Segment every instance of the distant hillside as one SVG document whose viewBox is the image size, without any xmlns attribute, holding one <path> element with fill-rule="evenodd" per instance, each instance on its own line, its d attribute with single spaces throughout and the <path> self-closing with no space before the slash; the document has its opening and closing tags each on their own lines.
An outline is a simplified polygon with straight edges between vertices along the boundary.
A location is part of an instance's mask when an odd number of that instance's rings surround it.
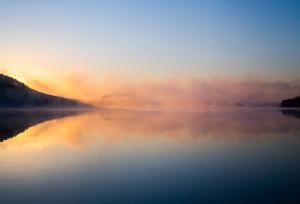
<svg viewBox="0 0 300 204">
<path fill-rule="evenodd" d="M 283 100 L 281 103 L 281 107 L 299 107 L 300 109 L 300 96 L 298 96 L 298 97 L 290 99 Z"/>
<path fill-rule="evenodd" d="M 158 107 L 160 103 L 152 99 L 146 98 L 139 96 L 131 94 L 123 93 L 112 93 L 114 94 L 109 94 L 102 97 L 101 98 L 98 102 L 95 103 L 96 106 L 101 107 L 120 108 L 149 108 Z"/>
<path fill-rule="evenodd" d="M 51 95 L 39 92 L 30 88 L 24 84 L 11 77 L 1 74 L 0 75 L 0 108 L 47 108 L 45 107 L 52 108 L 61 108 L 88 107 L 88 105 L 75 100 L 65 98 Z"/>
</svg>

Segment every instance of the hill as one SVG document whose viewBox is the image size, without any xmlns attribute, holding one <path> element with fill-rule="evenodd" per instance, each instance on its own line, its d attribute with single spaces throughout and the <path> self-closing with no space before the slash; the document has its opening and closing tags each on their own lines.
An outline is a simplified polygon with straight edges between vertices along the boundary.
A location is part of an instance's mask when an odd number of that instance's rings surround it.
<svg viewBox="0 0 300 204">
<path fill-rule="evenodd" d="M 281 103 L 281 107 L 300 107 L 300 96 L 290 99 L 283 100 Z"/>
<path fill-rule="evenodd" d="M 40 92 L 30 88 L 24 84 L 11 77 L 1 74 L 0 75 L 0 108 L 65 108 L 86 107 L 90 106 L 79 101 L 51 95 Z"/>
<path fill-rule="evenodd" d="M 108 94 L 101 97 L 100 101 L 99 101 L 94 104 L 99 107 L 112 108 L 148 108 L 159 107 L 159 102 L 155 101 L 155 100 L 135 95 L 126 93 L 111 93 L 113 94 Z"/>
</svg>

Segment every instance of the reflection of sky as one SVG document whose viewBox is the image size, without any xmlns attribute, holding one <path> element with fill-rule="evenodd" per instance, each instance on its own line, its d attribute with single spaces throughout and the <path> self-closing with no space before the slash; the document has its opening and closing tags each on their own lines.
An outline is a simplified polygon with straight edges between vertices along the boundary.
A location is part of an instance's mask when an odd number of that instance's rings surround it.
<svg viewBox="0 0 300 204">
<path fill-rule="evenodd" d="M 0 161 L 1 165 L 0 174 L 0 201 L 12 200 L 17 201 L 25 200 L 38 202 L 47 201 L 58 203 L 74 202 L 82 199 L 86 202 L 107 201 L 112 201 L 116 203 L 150 203 L 181 203 L 185 200 L 196 201 L 230 201 L 253 200 L 259 199 L 273 203 L 283 198 L 295 199 L 298 195 L 299 177 L 299 119 L 283 115 L 278 111 L 269 111 L 247 112 L 217 111 L 193 113 L 129 112 L 107 111 L 65 118 L 46 122 L 30 128 L 23 133 L 0 144 Z"/>
<path fill-rule="evenodd" d="M 63 167 L 64 160 L 72 160 L 72 154 L 78 155 L 78 161 L 85 160 L 95 154 L 110 158 L 112 155 L 117 156 L 121 151 L 123 156 L 128 158 L 135 157 L 133 149 L 139 153 L 135 156 L 147 157 L 148 154 L 163 154 L 166 152 L 187 151 L 201 149 L 215 149 L 213 146 L 229 142 L 228 145 L 250 141 L 254 142 L 263 142 L 276 137 L 280 138 L 283 134 L 287 137 L 294 136 L 299 134 L 299 119 L 283 115 L 279 110 L 255 110 L 217 111 L 217 110 L 193 112 L 159 112 L 155 111 L 151 112 L 104 110 L 93 113 L 86 113 L 82 115 L 63 118 L 42 123 L 0 143 L 1 158 L 3 163 L 7 165 L 21 163 L 25 166 L 27 162 L 31 163 L 30 168 L 42 166 L 42 168 L 48 168 L 55 162 L 62 162 Z M 42 159 L 50 160 L 47 162 L 35 162 Z M 57 154 L 61 154 L 61 157 L 52 157 Z M 15 169 L 17 172 L 23 169 Z"/>
<path fill-rule="evenodd" d="M 51 72 L 57 72 L 61 70 L 79 70 L 84 69 L 91 73 L 101 76 L 115 74 L 128 78 L 140 78 L 152 76 L 202 76 L 219 75 L 225 76 L 246 75 L 262 76 L 266 78 L 276 78 L 291 79 L 299 76 L 299 65 L 300 7 L 298 1 L 227 1 L 223 0 L 215 1 L 119 1 L 43 1 L 39 2 L 31 0 L 27 1 L 5 0 L 0 2 L 0 64 L 1 68 L 14 69 L 35 73 L 39 70 Z"/>
</svg>

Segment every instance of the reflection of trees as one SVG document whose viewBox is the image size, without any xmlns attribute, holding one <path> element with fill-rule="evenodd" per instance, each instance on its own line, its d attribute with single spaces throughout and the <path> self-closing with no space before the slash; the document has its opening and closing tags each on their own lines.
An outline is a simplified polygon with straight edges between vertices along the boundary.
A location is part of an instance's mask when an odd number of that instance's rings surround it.
<svg viewBox="0 0 300 204">
<path fill-rule="evenodd" d="M 41 111 L 19 110 L 21 111 L 1 111 L 0 114 L 0 141 L 2 141 L 15 136 L 20 133 L 24 131 L 28 128 L 42 122 L 46 121 L 60 118 L 65 117 L 71 115 L 77 114 L 80 112 L 70 111 L 45 111 L 47 110 Z"/>
<path fill-rule="evenodd" d="M 53 122 L 47 123 L 47 127 L 42 125 L 27 131 L 26 138 L 24 138 L 28 144 L 43 140 L 43 144 L 57 142 L 66 141 L 73 144 L 80 145 L 84 143 L 93 142 L 94 138 L 105 139 L 112 141 L 125 140 L 129 137 L 144 138 L 152 139 L 160 137 L 183 140 L 198 139 L 208 137 L 230 139 L 255 139 L 271 135 L 283 136 L 288 134 L 298 136 L 300 132 L 299 121 L 292 117 L 286 117 L 277 110 L 248 110 L 202 111 L 195 112 L 181 111 L 175 112 L 152 111 L 140 111 L 108 110 L 103 109 L 74 117 L 69 117 Z M 1 140 L 14 136 L 29 127 L 44 121 L 60 118 L 70 115 L 74 115 L 79 112 L 50 112 L 34 113 L 28 112 L 26 113 L 1 113 L 0 119 L 6 123 L 0 123 L 0 128 Z M 34 135 L 39 137 L 32 137 Z"/>
<path fill-rule="evenodd" d="M 290 116 L 295 118 L 300 119 L 300 109 L 284 109 L 280 112 L 283 112 L 281 113 L 287 116 Z"/>
</svg>

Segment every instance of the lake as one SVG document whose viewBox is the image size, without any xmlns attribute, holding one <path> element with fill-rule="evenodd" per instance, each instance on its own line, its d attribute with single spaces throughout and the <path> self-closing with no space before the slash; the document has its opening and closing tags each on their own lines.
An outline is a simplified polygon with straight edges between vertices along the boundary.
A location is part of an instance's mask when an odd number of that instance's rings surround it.
<svg viewBox="0 0 300 204">
<path fill-rule="evenodd" d="M 73 203 L 146 204 L 230 203 L 300 203 L 300 110 L 262 109 L 250 109 L 182 111 L 143 111 L 109 110 L 85 111 L 0 111 L 0 204 L 31 203 L 43 204 L 54 203 Z"/>
</svg>

